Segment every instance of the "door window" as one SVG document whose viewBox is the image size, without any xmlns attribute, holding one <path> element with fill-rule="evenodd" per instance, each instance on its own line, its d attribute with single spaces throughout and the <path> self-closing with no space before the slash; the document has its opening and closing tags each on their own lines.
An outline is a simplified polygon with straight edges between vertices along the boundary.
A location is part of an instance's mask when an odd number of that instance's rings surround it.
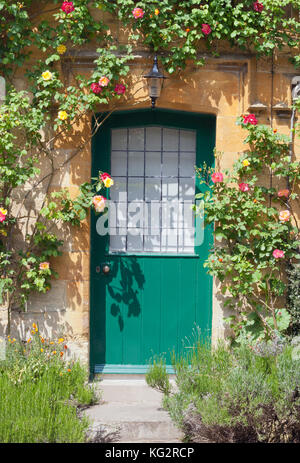
<svg viewBox="0 0 300 463">
<path fill-rule="evenodd" d="M 133 128 L 111 129 L 111 174 L 115 182 L 110 191 L 109 219 L 110 231 L 110 252 L 115 253 L 121 252 L 148 253 L 162 253 L 189 254 L 194 253 L 194 214 L 192 208 L 195 192 L 196 131 L 158 127 L 147 127 L 143 128 Z"/>
</svg>

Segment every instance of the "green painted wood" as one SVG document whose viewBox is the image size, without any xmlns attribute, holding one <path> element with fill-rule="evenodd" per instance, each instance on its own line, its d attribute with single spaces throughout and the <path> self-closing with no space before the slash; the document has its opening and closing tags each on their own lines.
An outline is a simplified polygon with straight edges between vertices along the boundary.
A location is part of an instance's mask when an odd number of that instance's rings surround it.
<svg viewBox="0 0 300 463">
<path fill-rule="evenodd" d="M 130 254 L 108 255 L 109 237 L 100 237 L 96 232 L 96 216 L 91 213 L 91 264 L 90 359 L 91 373 L 124 373 L 145 372 L 150 359 L 158 355 L 165 354 L 167 364 L 171 365 L 171 354 L 173 350 L 178 354 L 184 349 L 183 342 L 192 339 L 194 329 L 198 327 L 209 341 L 210 338 L 212 315 L 212 279 L 202 267 L 212 243 L 212 227 L 204 229 L 204 243 L 194 248 L 196 255 Z M 112 128 L 133 127 L 152 125 L 197 130 L 197 167 L 205 162 L 209 165 L 213 165 L 213 150 L 215 142 L 215 117 L 211 115 L 187 113 L 160 109 L 117 112 L 111 115 L 93 138 L 92 147 L 92 177 L 96 176 L 99 170 L 110 172 L 110 132 Z M 112 272 L 107 276 L 96 273 L 96 268 L 102 263 L 110 263 Z M 200 188 L 198 181 L 196 181 L 196 193 Z"/>
<path fill-rule="evenodd" d="M 118 365 L 96 364 L 94 367 L 94 374 L 146 374 L 149 370 L 149 365 L 121 365 L 123 364 Z M 166 365 L 166 370 L 168 374 L 175 374 L 175 372 L 172 366 L 170 365 Z"/>
</svg>

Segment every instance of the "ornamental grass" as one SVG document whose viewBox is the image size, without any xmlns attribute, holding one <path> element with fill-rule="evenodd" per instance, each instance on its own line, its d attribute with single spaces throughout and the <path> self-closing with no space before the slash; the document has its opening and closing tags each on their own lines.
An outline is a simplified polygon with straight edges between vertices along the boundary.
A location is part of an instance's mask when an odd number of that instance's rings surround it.
<svg viewBox="0 0 300 463">
<path fill-rule="evenodd" d="M 25 342 L 19 342 L 12 338 L 8 337 L 5 360 L 0 360 L 0 442 L 5 443 L 74 443 L 86 441 L 89 424 L 88 419 L 79 417 L 79 408 L 93 404 L 96 400 L 95 390 L 87 383 L 88 375 L 86 369 L 77 361 L 68 361 L 64 359 L 68 346 L 61 337 L 58 341 L 51 341 L 41 337 L 37 327 L 33 329 L 30 338 Z"/>
</svg>

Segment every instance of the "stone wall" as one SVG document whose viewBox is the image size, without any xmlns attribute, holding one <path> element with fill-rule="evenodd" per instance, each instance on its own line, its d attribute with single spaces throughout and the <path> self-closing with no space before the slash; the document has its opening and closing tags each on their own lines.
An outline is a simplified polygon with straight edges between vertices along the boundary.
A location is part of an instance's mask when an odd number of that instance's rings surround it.
<svg viewBox="0 0 300 463">
<path fill-rule="evenodd" d="M 185 71 L 166 80 L 161 96 L 157 102 L 157 107 L 186 111 L 215 114 L 217 122 L 216 139 L 216 149 L 223 152 L 221 168 L 229 168 L 240 152 L 247 148 L 243 142 L 246 133 L 235 123 L 237 117 L 244 113 L 255 113 L 260 123 L 270 124 L 272 118 L 273 127 L 282 133 L 289 134 L 290 112 L 286 109 L 291 106 L 291 80 L 297 73 L 284 54 L 275 58 L 273 69 L 269 58 L 257 61 L 254 57 L 237 53 L 229 49 L 218 58 L 208 58 L 205 67 L 196 68 L 192 65 L 187 66 Z M 59 230 L 65 241 L 62 256 L 50 263 L 59 274 L 59 279 L 53 282 L 52 289 L 45 295 L 36 295 L 30 299 L 26 312 L 13 311 L 13 335 L 19 334 L 25 339 L 32 322 L 38 322 L 44 336 L 64 336 L 75 354 L 88 362 L 89 331 L 89 281 L 90 233 L 89 220 L 86 220 L 79 229 L 67 227 Z M 152 57 L 144 50 L 139 50 L 130 68 L 128 91 L 124 102 L 120 105 L 120 109 L 128 109 L 149 107 L 150 103 L 142 75 L 152 67 Z M 59 174 L 54 177 L 51 188 L 68 187 L 72 196 L 76 195 L 80 183 L 90 180 L 91 158 L 91 146 L 88 142 L 84 150 L 70 161 Z M 89 140 L 91 125 L 91 119 L 87 116 L 65 139 L 53 147 L 57 152 L 57 163 L 69 156 L 83 140 Z M 214 282 L 212 342 L 224 335 L 222 298 L 218 289 L 218 281 Z M 95 57 L 95 50 L 91 48 L 80 52 L 71 66 L 76 72 L 89 73 L 93 66 L 92 62 Z M 32 196 L 32 209 L 39 210 L 39 196 L 37 190 Z M 26 84 L 19 75 L 17 83 L 20 88 L 26 88 Z M 5 311 L 1 310 L 2 330 L 5 330 Z M 294 152 L 300 156 L 300 146 L 298 142 Z M 47 171 L 46 163 L 42 163 L 42 174 Z M 64 70 L 68 79 L 70 75 L 70 67 Z M 126 32 L 122 31 L 122 39 L 126 42 Z M 111 27 L 118 27 L 112 22 Z M 257 103 L 262 104 L 258 109 Z"/>
</svg>

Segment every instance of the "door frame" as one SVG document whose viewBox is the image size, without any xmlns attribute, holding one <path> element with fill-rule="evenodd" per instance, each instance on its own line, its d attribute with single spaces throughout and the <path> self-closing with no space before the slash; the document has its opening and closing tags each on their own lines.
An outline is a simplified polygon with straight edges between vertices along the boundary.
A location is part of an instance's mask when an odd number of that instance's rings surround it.
<svg viewBox="0 0 300 463">
<path fill-rule="evenodd" d="M 207 126 L 207 138 L 203 141 L 202 133 L 200 141 L 198 131 L 196 145 L 198 147 L 201 140 L 201 155 L 208 164 L 213 166 L 214 162 L 214 158 L 212 155 L 216 139 L 216 116 L 212 114 L 190 112 L 159 108 L 153 109 L 146 109 L 138 109 L 117 111 L 111 114 L 93 137 L 92 144 L 91 177 L 96 177 L 100 166 L 96 167 L 95 157 L 99 155 L 99 146 L 101 146 L 101 152 L 110 152 L 111 141 L 107 132 L 113 128 L 137 127 L 152 126 L 162 126 L 170 128 L 195 129 L 199 128 L 199 124 Z M 97 368 L 96 350 L 95 345 L 97 338 L 96 328 L 99 322 L 99 310 L 93 306 L 93 285 L 95 285 L 95 267 L 100 263 L 95 259 L 94 244 L 94 230 L 97 218 L 94 212 L 91 210 L 90 234 L 90 321 L 89 360 L 91 376 L 102 371 L 100 367 Z M 127 373 L 134 374 L 138 373 L 145 374 L 145 365 L 135 365 L 130 368 L 126 365 L 120 365 L 117 373 Z M 208 307 L 209 331 L 209 337 L 211 337 L 212 319 L 212 277 L 209 277 L 209 293 L 210 306 Z M 104 156 L 102 165 L 100 170 L 110 172 L 110 156 Z M 103 255 L 107 252 L 107 245 L 108 239 L 103 239 L 102 249 Z M 100 113 L 97 116 L 101 115 L 104 119 L 109 113 Z M 105 373 L 114 373 L 106 366 Z M 199 191 L 199 185 L 196 178 L 196 192 Z M 212 246 L 212 232 L 208 243 Z M 197 147 L 196 158 L 196 163 L 199 163 Z M 94 118 L 92 121 L 92 129 L 95 124 Z M 104 338 L 105 344 L 105 334 L 103 334 Z M 169 372 L 172 372 L 169 367 Z M 194 251 L 198 254 L 197 250 Z"/>
</svg>

